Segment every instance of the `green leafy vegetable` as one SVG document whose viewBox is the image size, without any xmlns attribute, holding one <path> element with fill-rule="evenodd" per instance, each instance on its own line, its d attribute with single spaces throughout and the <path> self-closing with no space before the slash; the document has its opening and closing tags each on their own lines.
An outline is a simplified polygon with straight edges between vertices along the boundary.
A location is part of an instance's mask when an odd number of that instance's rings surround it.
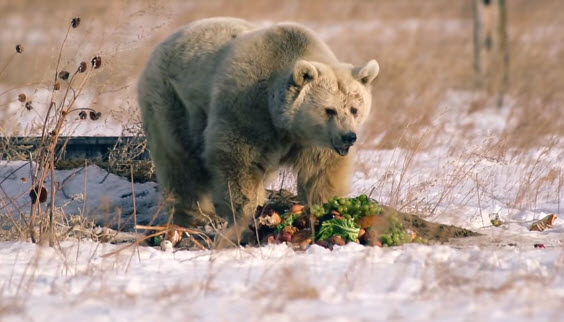
<svg viewBox="0 0 564 322">
<path fill-rule="evenodd" d="M 358 238 L 360 227 L 359 225 L 355 223 L 353 219 L 348 219 L 332 219 L 322 222 L 317 238 L 321 240 L 325 240 L 330 237 L 334 235 L 338 235 L 342 237 L 347 241 L 356 242 Z"/>
</svg>

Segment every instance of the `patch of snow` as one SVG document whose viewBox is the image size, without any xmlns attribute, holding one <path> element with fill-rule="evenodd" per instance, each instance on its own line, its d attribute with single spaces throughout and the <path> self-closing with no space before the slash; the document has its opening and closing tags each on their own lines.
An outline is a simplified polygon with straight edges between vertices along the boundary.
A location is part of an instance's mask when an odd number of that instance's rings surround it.
<svg viewBox="0 0 564 322">
<path fill-rule="evenodd" d="M 464 320 L 468 318 L 494 320 L 556 319 L 561 316 L 561 304 L 564 299 L 564 277 L 561 273 L 561 248 L 534 249 L 510 247 L 492 248 L 408 245 L 394 248 L 375 248 L 352 245 L 338 248 L 332 252 L 313 245 L 306 253 L 296 253 L 283 244 L 261 248 L 218 251 L 168 252 L 146 247 L 124 250 L 115 255 L 104 257 L 119 246 L 82 241 L 65 241 L 52 250 L 28 243 L 10 242 L 0 243 L 0 297 L 11 306 L 3 315 L 3 321 L 17 321 L 23 317 L 36 321 L 50 320 L 71 321 L 80 317 L 95 320 L 117 319 L 150 320 L 166 318 L 174 321 L 193 319 L 215 321 L 263 320 L 288 321 L 325 320 L 334 321 L 403 319 L 408 320 Z"/>
<path fill-rule="evenodd" d="M 67 215 L 80 214 L 90 218 L 100 225 L 109 225 L 114 227 L 128 222 L 127 227 L 132 227 L 133 201 L 134 197 L 137 210 L 136 217 L 138 223 L 146 224 L 157 217 L 159 198 L 157 184 L 153 182 L 141 183 L 135 183 L 133 187 L 127 179 L 110 173 L 94 165 L 90 165 L 79 169 L 56 171 L 57 186 L 61 188 L 56 197 L 56 205 Z M 18 213 L 15 209 L 29 209 L 31 204 L 28 193 L 31 188 L 31 171 L 28 162 L 20 161 L 10 162 L 0 161 L 0 183 L 2 199 L 10 201 L 1 209 L 2 213 Z M 49 176 L 45 183 L 45 187 L 50 187 L 51 183 Z M 157 222 L 164 220 L 160 216 Z"/>
</svg>

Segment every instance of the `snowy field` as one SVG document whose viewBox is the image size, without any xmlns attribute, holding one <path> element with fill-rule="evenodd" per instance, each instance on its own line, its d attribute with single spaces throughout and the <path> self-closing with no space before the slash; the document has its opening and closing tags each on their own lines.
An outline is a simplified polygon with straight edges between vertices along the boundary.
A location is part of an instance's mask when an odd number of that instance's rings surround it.
<svg viewBox="0 0 564 322">
<path fill-rule="evenodd" d="M 559 1 L 551 1 L 543 10 L 524 0 L 510 10 L 510 42 L 513 47 L 510 91 L 500 109 L 484 93 L 467 84 L 472 76 L 470 6 L 436 0 L 428 7 L 412 1 L 381 2 L 357 1 L 355 10 L 346 2 L 259 1 L 248 8 L 231 1 L 189 1 L 155 2 L 117 1 L 103 5 L 86 1 L 80 5 L 22 0 L 23 7 L 44 9 L 21 11 L 16 3 L 0 11 L 0 45 L 0 69 L 0 135 L 38 135 L 51 98 L 52 73 L 69 18 L 80 14 L 83 25 L 70 33 L 61 63 L 62 68 L 73 70 L 79 62 L 99 53 L 105 61 L 75 103 L 77 107 L 103 111 L 100 120 L 82 120 L 72 113 L 62 133 L 73 135 L 119 135 L 139 122 L 134 84 L 150 49 L 176 27 L 196 18 L 217 15 L 243 16 L 261 25 L 284 20 L 299 20 L 312 28 L 345 60 L 359 63 L 376 55 L 383 69 L 375 85 L 373 115 L 361 136 L 351 196 L 366 193 L 382 203 L 435 222 L 461 226 L 483 235 L 428 245 L 411 244 L 383 249 L 352 244 L 328 250 L 315 245 L 297 252 L 284 244 L 224 250 L 163 252 L 158 248 L 117 245 L 70 237 L 50 249 L 19 238 L 0 241 L 0 321 L 375 321 L 415 320 L 438 321 L 564 321 L 564 134 L 562 130 L 562 72 L 556 72 L 564 58 L 563 35 Z M 135 222 L 143 224 L 164 222 L 157 182 L 135 183 L 93 165 L 56 172 L 56 213 L 67 218 L 77 214 L 102 226 L 131 230 Z M 0 224 L 5 228 L 30 206 L 31 169 L 29 163 L 21 161 L 0 161 Z M 541 232 L 528 231 L 532 223 L 550 214 L 559 215 L 553 227 Z M 292 176 L 283 174 L 268 187 L 294 189 Z M 14 56 L 12 42 L 26 44 L 26 55 Z M 15 95 L 22 92 L 34 103 L 29 112 Z M 491 224 L 493 217 L 503 222 L 498 228 Z M 47 10 L 54 15 L 48 23 L 44 16 Z"/>
<path fill-rule="evenodd" d="M 101 321 L 152 321 L 162 319 L 170 321 L 340 321 L 409 320 L 466 321 L 470 319 L 506 321 L 557 321 L 561 319 L 564 283 L 562 248 L 537 249 L 507 246 L 465 247 L 408 245 L 397 248 L 374 248 L 351 244 L 331 251 L 314 245 L 303 253 L 296 253 L 284 245 L 270 246 L 264 248 L 217 251 L 183 251 L 171 253 L 145 247 L 124 251 L 115 256 L 101 257 L 117 247 L 112 245 L 87 242 L 66 241 L 55 249 L 43 248 L 27 243 L 7 242 L 0 245 L 0 274 L 2 283 L 0 309 L 4 321 L 74 321 L 78 320 Z"/>
</svg>

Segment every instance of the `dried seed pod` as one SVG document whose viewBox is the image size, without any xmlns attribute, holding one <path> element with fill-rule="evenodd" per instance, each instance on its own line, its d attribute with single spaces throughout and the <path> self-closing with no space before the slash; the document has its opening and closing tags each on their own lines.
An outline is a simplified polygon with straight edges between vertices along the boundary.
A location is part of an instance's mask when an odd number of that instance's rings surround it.
<svg viewBox="0 0 564 322">
<path fill-rule="evenodd" d="M 82 61 L 79 66 L 78 68 L 78 72 L 81 73 L 85 72 L 87 67 L 87 66 L 86 62 Z"/>
<path fill-rule="evenodd" d="M 69 76 L 70 75 L 68 71 L 61 70 L 63 71 L 59 72 L 58 77 L 63 80 L 68 80 Z"/>
<path fill-rule="evenodd" d="M 40 203 L 44 203 L 47 199 L 48 193 L 45 187 L 41 187 L 40 193 L 38 187 L 39 186 L 35 186 L 30 192 L 29 194 L 32 204 L 34 204 L 39 200 Z"/>
<path fill-rule="evenodd" d="M 22 93 L 18 95 L 18 100 L 22 103 L 26 102 L 27 98 L 25 94 Z"/>
<path fill-rule="evenodd" d="M 98 120 L 101 116 L 101 112 L 98 112 L 90 111 L 89 115 L 91 120 Z"/>
<path fill-rule="evenodd" d="M 91 60 L 92 68 L 97 69 L 101 67 L 101 65 L 102 61 L 100 56 L 96 56 Z"/>
<path fill-rule="evenodd" d="M 87 118 L 87 113 L 85 111 L 81 111 L 79 114 L 79 118 L 82 120 L 83 120 Z"/>
<path fill-rule="evenodd" d="M 28 101 L 27 103 L 26 101 L 25 108 L 29 111 L 31 111 L 33 109 L 32 102 L 33 101 Z"/>
<path fill-rule="evenodd" d="M 53 85 L 53 89 L 55 90 L 59 90 L 60 88 L 60 84 L 61 83 L 57 82 Z"/>
<path fill-rule="evenodd" d="M 16 46 L 16 51 L 17 53 L 21 53 L 25 50 L 24 49 L 23 45 L 19 44 Z"/>
<path fill-rule="evenodd" d="M 78 17 L 74 17 L 76 18 L 73 18 L 71 22 L 71 26 L 74 28 L 77 28 L 80 24 L 81 19 Z"/>
<path fill-rule="evenodd" d="M 48 193 L 46 188 L 44 187 L 42 187 L 41 190 L 39 197 L 39 202 L 41 203 L 45 203 L 47 201 Z"/>
</svg>

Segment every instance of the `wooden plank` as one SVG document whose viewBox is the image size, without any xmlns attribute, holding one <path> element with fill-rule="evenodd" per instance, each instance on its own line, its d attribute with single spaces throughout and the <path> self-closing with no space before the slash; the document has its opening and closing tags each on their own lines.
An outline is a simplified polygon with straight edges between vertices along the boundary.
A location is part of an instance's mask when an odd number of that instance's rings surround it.
<svg viewBox="0 0 564 322">
<path fill-rule="evenodd" d="M 60 137 L 57 146 L 57 155 L 61 154 L 62 160 L 81 159 L 93 159 L 98 158 L 105 161 L 108 159 L 109 152 L 116 147 L 122 147 L 137 140 L 145 139 L 141 137 L 89 137 L 83 136 L 81 137 Z M 0 137 L 0 142 L 3 142 L 4 149 L 12 147 L 25 149 L 32 152 L 37 148 L 40 142 L 40 137 Z M 149 154 L 146 149 L 136 160 L 149 160 Z M 0 151 L 0 158 L 5 159 L 7 155 L 7 151 Z M 60 149 L 64 146 L 64 151 L 60 154 Z"/>
</svg>

